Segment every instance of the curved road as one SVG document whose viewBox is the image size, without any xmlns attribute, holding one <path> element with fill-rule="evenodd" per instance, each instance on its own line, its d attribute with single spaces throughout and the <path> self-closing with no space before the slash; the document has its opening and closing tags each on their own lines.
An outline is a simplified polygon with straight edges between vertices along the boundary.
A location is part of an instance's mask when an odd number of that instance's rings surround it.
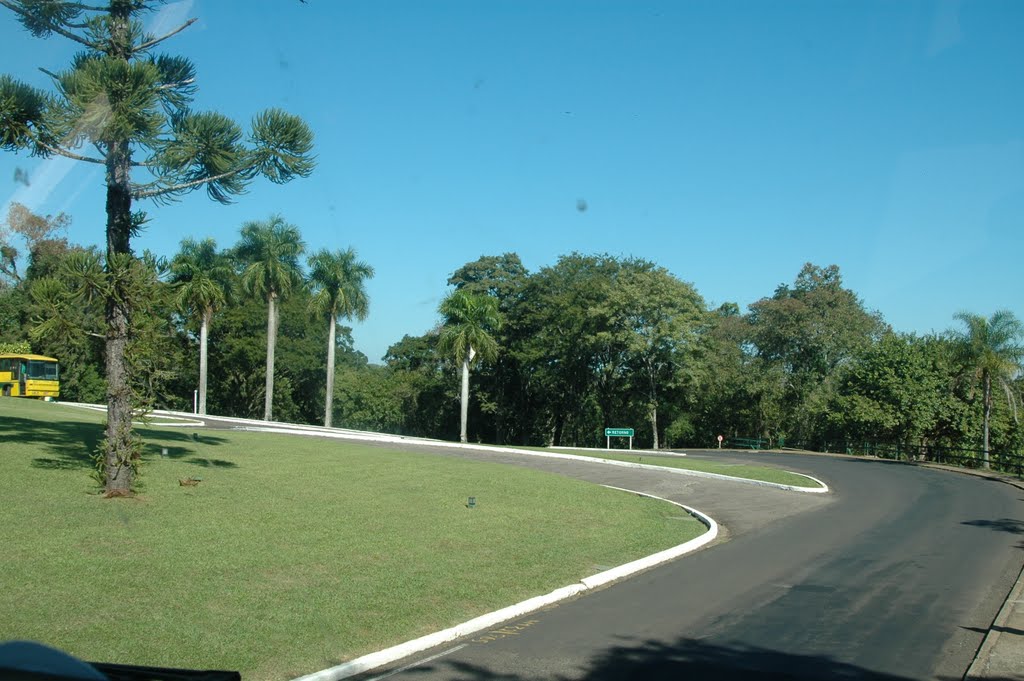
<svg viewBox="0 0 1024 681">
<path fill-rule="evenodd" d="M 824 497 L 702 479 L 529 457 L 458 452 L 448 454 L 512 462 L 671 498 L 708 512 L 727 528 L 731 539 L 599 591 L 396 664 L 390 679 L 512 681 L 531 679 L 609 680 L 614 679 L 961 679 L 1021 568 L 1022 553 L 1015 530 L 1024 519 L 1021 490 L 990 480 L 926 468 L 855 459 L 789 454 L 705 454 L 718 459 L 765 462 L 820 477 L 836 491 Z M 363 678 L 379 678 L 391 672 L 379 669 Z M 436 655 L 436 659 L 415 666 L 415 661 Z"/>
<path fill-rule="evenodd" d="M 386 448 L 410 448 L 423 453 L 505 462 L 665 497 L 707 512 L 724 527 L 723 539 L 700 551 L 599 590 L 364 675 L 360 679 L 517 681 L 537 679 L 603 681 L 623 679 L 961 679 L 1020 571 L 1024 554 L 1019 532 L 1024 523 L 1024 491 L 993 480 L 934 469 L 860 459 L 815 455 L 724 452 L 691 453 L 691 457 L 771 465 L 812 475 L 830 484 L 831 494 L 808 494 L 660 472 L 513 454 L 386 443 Z"/>
</svg>

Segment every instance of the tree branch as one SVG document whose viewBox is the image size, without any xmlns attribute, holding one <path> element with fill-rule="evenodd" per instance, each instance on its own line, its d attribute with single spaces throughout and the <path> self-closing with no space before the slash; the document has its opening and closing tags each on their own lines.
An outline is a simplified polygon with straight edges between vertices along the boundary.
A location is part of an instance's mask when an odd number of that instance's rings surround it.
<svg viewBox="0 0 1024 681">
<path fill-rule="evenodd" d="M 50 152 L 59 155 L 75 160 L 97 164 L 105 165 L 106 161 L 102 159 L 98 159 L 77 154 L 73 152 L 41 142 L 37 137 L 30 132 L 30 136 L 36 144 Z"/>
<path fill-rule="evenodd" d="M 167 194 L 186 189 L 203 185 L 233 176 L 241 172 L 246 169 L 237 169 L 209 177 L 195 180 L 158 189 L 132 192 L 132 199 L 150 198 Z"/>
<path fill-rule="evenodd" d="M 93 43 L 78 35 L 66 30 L 60 26 L 51 22 L 47 24 L 47 29 L 94 50 L 101 51 L 99 45 Z M 36 19 L 32 15 L 8 0 L 0 0 L 0 4 L 23 17 L 32 20 Z"/>
<path fill-rule="evenodd" d="M 141 52 L 171 37 L 182 31 L 197 21 L 197 18 L 191 18 L 178 28 L 168 33 L 161 37 L 143 43 L 134 48 L 133 52 Z M 0 2 L 4 2 L 7 0 L 0 0 Z"/>
<path fill-rule="evenodd" d="M 164 84 L 157 87 L 157 90 L 164 90 L 171 89 L 194 84 L 195 80 L 194 78 L 190 78 L 179 82 L 171 83 Z"/>
</svg>

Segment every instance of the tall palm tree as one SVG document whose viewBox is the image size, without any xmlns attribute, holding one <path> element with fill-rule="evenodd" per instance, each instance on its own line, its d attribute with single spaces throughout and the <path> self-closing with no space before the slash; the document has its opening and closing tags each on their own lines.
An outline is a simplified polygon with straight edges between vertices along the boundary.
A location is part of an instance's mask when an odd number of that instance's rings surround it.
<svg viewBox="0 0 1024 681">
<path fill-rule="evenodd" d="M 1002 386 L 1008 401 L 1013 408 L 1015 421 L 1017 417 L 1016 403 L 1011 387 L 1011 382 L 1024 367 L 1024 345 L 1020 344 L 1024 336 L 1024 327 L 1009 310 L 996 311 L 990 318 L 966 312 L 956 313 L 955 318 L 965 324 L 967 328 L 955 334 L 958 359 L 966 366 L 974 383 L 981 382 L 983 398 L 984 468 L 990 468 L 989 435 L 992 402 L 992 384 L 996 383 Z"/>
<path fill-rule="evenodd" d="M 327 354 L 327 375 L 324 426 L 332 426 L 332 413 L 335 359 L 336 328 L 339 318 L 365 320 L 370 306 L 365 287 L 365 280 L 374 277 L 374 267 L 357 259 L 356 253 L 351 247 L 344 251 L 331 252 L 323 249 L 309 258 L 309 283 L 313 293 L 309 308 L 312 313 L 328 319 L 329 330 Z"/>
<path fill-rule="evenodd" d="M 171 282 L 176 288 L 175 303 L 183 314 L 197 314 L 200 319 L 200 358 L 197 412 L 204 416 L 207 412 L 208 336 L 210 322 L 215 311 L 224 305 L 232 271 L 223 255 L 217 252 L 215 240 L 208 238 L 199 242 L 187 237 L 181 242 L 179 254 L 175 255 L 170 264 Z"/>
<path fill-rule="evenodd" d="M 462 365 L 460 442 L 467 442 L 467 427 L 469 392 L 469 366 L 478 357 L 490 362 L 497 356 L 498 346 L 490 332 L 501 327 L 496 298 L 486 295 L 474 295 L 461 290 L 455 290 L 440 303 L 439 312 L 444 318 L 444 325 L 441 331 L 438 347 L 441 352 L 449 354 Z"/>
<path fill-rule="evenodd" d="M 251 221 L 244 224 L 241 230 L 241 239 L 236 249 L 237 255 L 246 265 L 242 273 L 242 285 L 247 294 L 266 300 L 268 306 L 266 375 L 264 420 L 271 421 L 274 381 L 274 360 L 278 322 L 277 317 L 277 303 L 289 295 L 294 288 L 300 286 L 302 280 L 299 257 L 305 248 L 298 228 L 285 222 L 281 215 L 275 215 L 266 221 Z"/>
</svg>

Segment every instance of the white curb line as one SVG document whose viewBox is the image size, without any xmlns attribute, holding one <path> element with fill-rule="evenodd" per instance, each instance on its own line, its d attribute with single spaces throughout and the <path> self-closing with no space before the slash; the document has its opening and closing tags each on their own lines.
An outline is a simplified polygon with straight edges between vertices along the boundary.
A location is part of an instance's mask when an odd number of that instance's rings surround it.
<svg viewBox="0 0 1024 681">
<path fill-rule="evenodd" d="M 353 430 L 300 424 L 280 424 L 272 425 L 260 420 L 206 415 L 209 419 L 241 424 L 239 430 L 258 432 L 274 432 L 286 434 L 309 435 L 339 439 L 359 440 L 379 442 L 408 443 L 453 449 L 457 448 L 494 453 L 509 453 L 594 463 L 638 469 L 652 470 L 687 476 L 730 481 L 792 491 L 819 494 L 829 493 L 829 488 L 823 481 L 805 474 L 793 473 L 817 482 L 821 487 L 805 487 L 685 469 L 554 452 L 450 442 L 441 440 Z M 187 413 L 153 409 L 152 414 L 181 418 L 203 418 Z M 64 404 L 95 409 L 104 409 L 99 405 L 64 402 Z M 152 424 L 156 425 L 173 426 L 179 424 Z"/>
<path fill-rule="evenodd" d="M 805 474 L 793 473 L 817 482 L 821 487 L 805 487 L 670 467 L 554 452 L 450 442 L 433 439 L 352 430 L 300 424 L 275 424 L 260 420 L 206 415 L 210 419 L 240 424 L 240 430 L 260 432 L 274 432 L 301 435 L 313 435 L 330 438 L 399 443 L 413 443 L 425 446 L 466 449 L 494 453 L 509 453 L 586 462 L 630 468 L 661 471 L 681 475 L 737 482 L 792 491 L 820 494 L 829 493 L 829 488 L 823 481 Z M 162 410 L 152 410 L 152 414 L 182 418 L 203 418 L 192 414 Z M 97 409 L 103 406 L 64 402 L 69 405 Z M 169 426 L 173 424 L 153 424 Z"/>
<path fill-rule="evenodd" d="M 373 653 L 355 659 L 340 665 L 299 677 L 293 681 L 338 681 L 407 657 L 493 626 L 507 620 L 516 618 L 543 607 L 558 602 L 699 549 L 718 537 L 718 525 L 713 519 L 697 510 L 676 502 L 645 493 L 609 486 L 605 487 L 671 503 L 684 509 L 708 527 L 708 531 L 693 540 L 580 580 L 579 582 L 472 619 L 461 624 Z"/>
<path fill-rule="evenodd" d="M 314 435 L 342 439 L 351 439 L 384 442 L 412 442 L 425 446 L 466 449 L 497 454 L 507 453 L 584 462 L 638 469 L 651 470 L 689 476 L 737 482 L 786 490 L 809 493 L 828 493 L 830 488 L 822 481 L 809 475 L 793 473 L 818 483 L 821 487 L 805 487 L 773 482 L 749 479 L 714 473 L 595 457 L 506 447 L 489 446 L 424 439 L 405 438 L 397 439 L 401 436 L 381 436 L 358 431 L 335 432 L 335 428 L 330 430 L 314 427 L 290 426 L 278 427 L 259 422 L 263 425 L 244 427 L 244 431 L 267 432 L 302 435 Z"/>
</svg>

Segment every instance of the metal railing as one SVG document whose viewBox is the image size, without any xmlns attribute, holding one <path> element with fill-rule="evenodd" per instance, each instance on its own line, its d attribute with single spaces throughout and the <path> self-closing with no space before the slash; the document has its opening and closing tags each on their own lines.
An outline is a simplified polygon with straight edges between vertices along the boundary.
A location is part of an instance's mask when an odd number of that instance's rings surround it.
<svg viewBox="0 0 1024 681">
<path fill-rule="evenodd" d="M 733 437 L 726 440 L 723 444 L 724 447 L 735 449 L 748 449 L 755 450 L 768 449 L 772 448 L 772 444 L 771 440 L 764 438 L 747 438 Z"/>
<path fill-rule="evenodd" d="M 852 440 L 845 440 L 840 442 L 802 443 L 790 445 L 797 448 L 854 455 L 871 456 L 887 460 L 936 463 L 974 469 L 984 468 L 984 450 L 949 446 L 936 444 L 917 444 Z M 1005 451 L 989 450 L 989 468 L 994 471 L 1011 474 L 1024 479 L 1024 455 Z"/>
</svg>

